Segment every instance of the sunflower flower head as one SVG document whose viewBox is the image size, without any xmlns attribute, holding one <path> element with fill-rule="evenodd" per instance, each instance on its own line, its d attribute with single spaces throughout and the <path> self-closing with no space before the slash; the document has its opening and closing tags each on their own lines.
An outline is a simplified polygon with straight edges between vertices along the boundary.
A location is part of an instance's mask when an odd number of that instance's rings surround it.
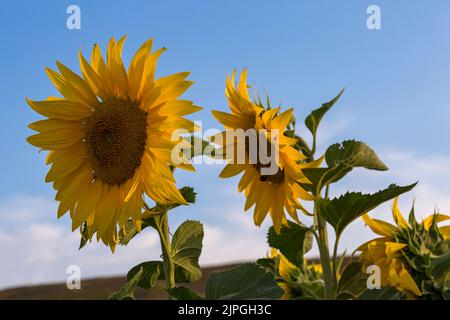
<svg viewBox="0 0 450 320">
<path fill-rule="evenodd" d="M 449 216 L 437 213 L 432 214 L 420 223 L 416 221 L 413 207 L 410 213 L 408 222 L 403 216 L 398 207 L 398 198 L 395 198 L 392 210 L 392 214 L 395 224 L 372 218 L 366 214 L 362 218 L 372 231 L 382 237 L 366 242 L 356 250 L 361 252 L 359 259 L 365 266 L 376 265 L 381 269 L 381 286 L 392 286 L 401 291 L 405 291 L 410 298 L 422 297 L 426 294 L 440 294 L 438 289 L 431 275 L 430 257 L 440 255 L 443 249 L 445 240 L 449 237 L 448 226 L 438 227 L 438 223 L 450 219 Z"/>
<path fill-rule="evenodd" d="M 127 70 L 122 62 L 122 49 L 125 41 L 125 36 L 116 42 L 113 37 L 109 42 L 105 60 L 98 45 L 94 45 L 89 63 L 79 50 L 80 76 L 61 63 L 57 62 L 58 71 L 47 68 L 47 75 L 63 97 L 51 97 L 41 101 L 26 99 L 31 108 L 46 118 L 33 123 L 28 127 L 38 132 L 27 139 L 29 143 L 43 150 L 49 151 L 46 163 L 51 166 L 45 180 L 52 183 L 57 192 L 56 199 L 59 203 L 58 217 L 70 212 L 73 231 L 85 224 L 90 238 L 95 234 L 114 251 L 117 241 L 117 232 L 130 218 L 140 231 L 142 209 L 144 205 L 144 195 L 162 205 L 187 203 L 177 188 L 169 165 L 190 170 L 194 169 L 188 162 L 174 163 L 171 157 L 172 148 L 179 142 L 171 139 L 172 130 L 183 129 L 191 132 L 196 129 L 194 123 L 183 117 L 199 110 L 191 101 L 178 99 L 193 83 L 185 79 L 190 73 L 184 72 L 156 79 L 155 74 L 157 60 L 166 49 L 152 50 L 152 39 L 147 40 L 136 52 Z"/>
<path fill-rule="evenodd" d="M 306 157 L 298 150 L 292 147 L 297 143 L 297 139 L 287 135 L 287 129 L 293 119 L 293 108 L 282 112 L 280 108 L 264 107 L 260 101 L 256 102 L 249 97 L 247 82 L 247 71 L 244 69 L 240 76 L 239 82 L 235 83 L 236 71 L 226 79 L 226 96 L 231 113 L 219 111 L 213 111 L 213 116 L 225 126 L 225 131 L 213 137 L 213 141 L 222 146 L 222 152 L 229 161 L 221 173 L 219 177 L 228 178 L 243 173 L 242 177 L 238 185 L 238 192 L 244 191 L 246 197 L 245 210 L 248 210 L 254 206 L 254 224 L 260 226 L 269 213 L 276 232 L 279 233 L 281 226 L 286 220 L 286 211 L 294 221 L 298 221 L 297 209 L 306 210 L 299 200 L 314 200 L 314 197 L 301 187 L 301 183 L 310 183 L 303 174 L 302 169 L 309 167 L 317 167 L 321 160 L 306 163 Z M 261 154 L 261 150 L 270 151 L 266 153 L 271 160 L 266 161 Z M 245 136 L 235 139 L 239 132 Z M 268 167 L 274 168 L 269 174 Z M 250 138 L 253 132 L 255 139 Z"/>
<path fill-rule="evenodd" d="M 281 253 L 276 249 L 272 248 L 267 258 L 273 261 L 273 270 L 269 270 L 274 273 L 279 285 L 284 291 L 282 298 L 284 300 L 299 298 L 314 298 L 316 299 L 321 298 L 324 292 L 322 268 L 319 263 L 309 262 L 305 259 L 301 266 L 297 266 L 290 261 Z"/>
</svg>

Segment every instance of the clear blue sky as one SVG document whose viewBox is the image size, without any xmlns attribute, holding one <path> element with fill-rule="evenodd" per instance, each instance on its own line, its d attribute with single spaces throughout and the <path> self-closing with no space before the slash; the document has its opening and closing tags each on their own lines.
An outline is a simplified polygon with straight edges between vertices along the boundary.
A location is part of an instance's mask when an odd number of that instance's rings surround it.
<svg viewBox="0 0 450 320">
<path fill-rule="evenodd" d="M 299 123 L 314 108 L 336 95 L 343 86 L 347 89 L 342 99 L 327 117 L 326 123 L 336 127 L 347 119 L 352 121 L 335 137 L 331 137 L 329 142 L 337 142 L 347 138 L 358 138 L 372 146 L 412 152 L 420 157 L 432 154 L 450 156 L 450 0 L 422 1 L 377 1 L 371 0 L 317 1 L 101 1 L 14 1 L 2 3 L 0 15 L 1 63 L 0 81 L 2 104 L 0 111 L 0 165 L 2 169 L 0 191 L 0 200 L 15 195 L 40 196 L 53 199 L 54 191 L 43 181 L 47 168 L 44 164 L 44 156 L 24 141 L 31 132 L 26 125 L 40 118 L 25 104 L 25 97 L 40 99 L 57 93 L 43 71 L 46 66 L 54 67 L 57 59 L 79 72 L 77 54 L 80 47 L 87 54 L 96 41 L 104 49 L 110 37 L 128 35 L 123 55 L 127 62 L 141 43 L 152 36 L 157 47 L 166 46 L 169 50 L 160 59 L 158 74 L 165 75 L 180 71 L 190 71 L 194 86 L 185 96 L 205 108 L 194 119 L 203 121 L 203 127 L 219 127 L 209 112 L 214 109 L 226 109 L 224 87 L 226 75 L 235 68 L 249 68 L 249 84 L 256 85 L 262 93 L 269 92 L 272 102 L 295 107 Z M 180 174 L 180 184 L 193 184 L 200 193 L 199 203 L 183 216 L 202 220 L 214 224 L 218 199 L 214 189 L 228 185 L 217 177 L 221 167 L 201 166 L 198 174 Z M 81 7 L 82 30 L 67 30 L 66 25 L 66 9 L 71 3 Z M 368 30 L 366 26 L 366 9 L 372 3 L 381 7 L 382 30 Z M 49 220 L 56 216 L 50 212 Z"/>
</svg>

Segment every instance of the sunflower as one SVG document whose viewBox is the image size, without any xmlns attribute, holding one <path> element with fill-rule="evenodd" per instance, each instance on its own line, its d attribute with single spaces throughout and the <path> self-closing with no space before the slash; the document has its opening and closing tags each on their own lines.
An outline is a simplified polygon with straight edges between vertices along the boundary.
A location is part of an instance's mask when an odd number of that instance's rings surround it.
<svg viewBox="0 0 450 320">
<path fill-rule="evenodd" d="M 434 248 L 438 247 L 437 243 L 448 238 L 448 226 L 437 228 L 437 223 L 446 220 L 450 219 L 450 217 L 445 215 L 436 213 L 426 218 L 420 223 L 415 222 L 414 211 L 411 211 L 410 220 L 410 224 L 405 220 L 398 207 L 398 198 L 395 198 L 392 210 L 392 214 L 396 225 L 377 219 L 373 219 L 367 214 L 363 216 L 364 221 L 371 229 L 374 232 L 382 237 L 368 241 L 355 250 L 362 252 L 359 258 L 366 268 L 370 265 L 376 265 L 380 267 L 381 275 L 381 286 L 392 286 L 401 291 L 405 291 L 410 298 L 421 297 L 422 293 L 415 279 L 420 279 L 425 282 L 427 277 L 423 272 L 424 268 L 418 267 L 421 263 L 422 258 L 430 254 Z M 430 231 L 435 227 L 437 234 L 430 236 Z M 415 261 L 414 266 L 410 264 L 410 261 Z M 424 262 L 424 266 L 429 263 Z"/>
<path fill-rule="evenodd" d="M 303 297 L 307 297 L 312 292 L 308 290 L 318 286 L 323 286 L 322 266 L 318 263 L 309 263 L 305 258 L 304 261 L 303 266 L 299 267 L 290 262 L 288 259 L 275 248 L 271 248 L 271 250 L 266 257 L 274 261 L 274 270 L 277 280 L 279 286 L 285 291 L 281 299 L 284 300 L 288 300 Z"/>
<path fill-rule="evenodd" d="M 94 45 L 89 63 L 79 50 L 79 60 L 82 76 L 78 75 L 61 63 L 57 62 L 59 72 L 46 68 L 47 75 L 63 97 L 50 97 L 43 101 L 26 100 L 32 109 L 47 118 L 29 125 L 37 134 L 28 137 L 27 142 L 49 152 L 45 163 L 52 165 L 44 180 L 52 183 L 57 192 L 55 200 L 59 201 L 58 218 L 70 211 L 73 231 L 86 223 L 90 239 L 94 234 L 113 250 L 117 242 L 117 231 L 131 218 L 139 231 L 141 226 L 141 214 L 145 195 L 162 205 L 174 203 L 187 204 L 177 187 L 169 164 L 193 171 L 189 163 L 174 164 L 171 158 L 172 148 L 180 141 L 172 141 L 171 134 L 175 129 L 195 130 L 193 122 L 182 117 L 200 110 L 190 101 L 178 99 L 193 83 L 186 80 L 189 73 L 185 72 L 155 79 L 155 71 L 158 58 L 167 49 L 163 48 L 152 52 L 152 39 L 147 40 L 134 55 L 127 71 L 122 61 L 122 49 L 125 41 L 124 37 L 116 42 L 113 37 L 109 42 L 105 62 L 98 45 Z"/>
<path fill-rule="evenodd" d="M 223 153 L 231 161 L 224 168 L 220 175 L 221 178 L 229 178 L 244 172 L 238 186 L 238 192 L 245 191 L 246 201 L 244 210 L 248 210 L 254 205 L 254 224 L 260 226 L 269 212 L 276 232 L 279 233 L 282 223 L 286 220 L 285 211 L 298 222 L 297 209 L 305 210 L 299 200 L 314 200 L 313 196 L 303 189 L 300 184 L 309 182 L 303 174 L 302 169 L 319 165 L 320 161 L 305 163 L 306 157 L 292 146 L 297 143 L 297 139 L 286 136 L 285 131 L 293 116 L 293 108 L 280 113 L 280 108 L 265 108 L 261 102 L 255 102 L 250 99 L 247 86 L 247 71 L 244 69 L 240 76 L 239 84 L 235 83 L 236 70 L 226 79 L 226 96 L 231 113 L 213 111 L 213 116 L 224 125 L 226 131 L 213 137 L 213 141 L 222 144 Z M 249 141 L 245 140 L 245 150 L 246 154 L 243 163 L 237 162 L 239 148 L 237 139 L 227 140 L 228 133 L 237 130 L 261 132 L 263 130 L 269 144 L 276 131 L 278 135 L 278 150 L 277 169 L 275 173 L 268 175 L 261 170 L 268 165 L 262 163 L 258 153 L 257 163 L 250 161 L 249 148 Z M 232 156 L 225 154 L 233 144 L 233 152 Z M 262 144 L 258 142 L 258 148 Z"/>
</svg>

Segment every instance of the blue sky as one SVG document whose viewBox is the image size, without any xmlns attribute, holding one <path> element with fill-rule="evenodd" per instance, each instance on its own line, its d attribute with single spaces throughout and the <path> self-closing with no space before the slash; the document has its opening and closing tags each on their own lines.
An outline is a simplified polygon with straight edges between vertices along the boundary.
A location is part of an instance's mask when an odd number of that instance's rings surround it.
<svg viewBox="0 0 450 320">
<path fill-rule="evenodd" d="M 25 96 L 38 100 L 57 93 L 44 73 L 44 66 L 54 67 L 57 59 L 78 72 L 77 53 L 80 46 L 87 55 L 95 42 L 105 48 L 110 36 L 129 35 L 124 50 L 124 57 L 127 62 L 141 43 L 152 36 L 157 47 L 165 46 L 169 49 L 160 60 L 157 74 L 164 75 L 181 71 L 190 71 L 194 86 L 184 96 L 205 108 L 192 119 L 202 121 L 205 128 L 220 128 L 210 114 L 213 109 L 226 109 L 224 86 L 226 75 L 235 68 L 248 67 L 249 83 L 270 96 L 273 103 L 295 108 L 298 123 L 314 108 L 333 97 L 345 86 L 345 94 L 323 123 L 321 147 L 350 138 L 355 138 L 366 142 L 392 162 L 386 164 L 402 173 L 393 173 L 367 178 L 358 172 L 335 191 L 348 187 L 372 191 L 398 179 L 403 184 L 425 179 L 425 186 L 404 201 L 405 209 L 413 198 L 420 202 L 420 195 L 434 195 L 423 200 L 430 212 L 438 203 L 450 212 L 449 185 L 443 178 L 450 176 L 450 125 L 450 71 L 450 1 L 423 1 L 212 1 L 78 1 L 44 1 L 34 4 L 27 1 L 16 1 L 3 4 L 0 14 L 0 36 L 2 40 L 0 84 L 3 96 L 0 117 L 2 183 L 0 189 L 0 243 L 10 241 L 26 228 L 47 227 L 63 228 L 62 234 L 70 234 L 68 218 L 56 221 L 52 200 L 54 196 L 51 186 L 42 181 L 48 168 L 44 165 L 44 155 L 25 142 L 26 137 L 31 134 L 27 124 L 40 118 L 25 104 Z M 252 229 L 248 233 L 256 238 L 246 238 L 245 232 L 236 233 L 233 220 L 223 220 L 234 211 L 240 223 L 251 223 L 251 216 L 242 214 L 243 195 L 238 195 L 235 187 L 238 179 L 218 180 L 221 166 L 197 165 L 197 174 L 177 173 L 180 185 L 192 184 L 199 193 L 198 203 L 194 207 L 175 210 L 172 221 L 176 224 L 187 218 L 199 219 L 225 238 L 235 238 L 250 245 L 254 239 L 264 240 L 264 230 Z M 31 248 L 18 256 L 9 269 L 0 270 L 0 287 L 28 282 L 54 281 L 63 278 L 64 271 L 51 269 L 52 263 L 36 260 L 35 265 L 45 265 L 41 274 L 11 280 L 8 274 L 13 265 L 33 264 L 31 257 L 39 248 Z M 372 3 L 381 7 L 382 30 L 368 30 L 366 26 L 366 9 Z M 66 7 L 76 3 L 81 9 L 81 30 L 67 30 L 66 25 Z M 91 266 L 87 274 L 92 275 L 125 272 L 132 260 L 144 260 L 137 248 L 131 260 L 121 259 L 121 268 L 106 272 Z M 240 246 L 236 256 L 211 256 L 207 263 L 219 262 L 229 258 L 244 260 L 255 256 L 245 256 L 246 248 Z M 63 251 L 75 252 L 59 260 L 62 266 L 71 259 L 78 259 L 73 237 Z M 25 213 L 29 218 L 11 219 L 11 215 Z M 307 135 L 305 129 L 299 125 L 299 133 Z M 106 255 L 106 248 L 96 248 Z M 6 249 L 0 245 L 0 255 Z M 33 214 L 33 205 L 39 213 Z"/>
</svg>

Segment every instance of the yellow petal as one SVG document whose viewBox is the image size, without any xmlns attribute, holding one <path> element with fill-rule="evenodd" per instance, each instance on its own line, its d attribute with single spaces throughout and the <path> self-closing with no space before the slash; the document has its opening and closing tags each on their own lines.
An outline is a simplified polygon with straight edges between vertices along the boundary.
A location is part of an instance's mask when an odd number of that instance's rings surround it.
<svg viewBox="0 0 450 320">
<path fill-rule="evenodd" d="M 73 92 L 77 95 L 82 98 L 85 103 L 91 106 L 96 106 L 98 103 L 97 97 L 90 87 L 83 79 L 60 62 L 57 63 L 58 68 L 63 76 L 70 85 Z"/>
<path fill-rule="evenodd" d="M 402 267 L 398 275 L 399 277 L 399 286 L 404 289 L 408 290 L 412 292 L 417 296 L 421 296 L 422 294 L 416 283 L 412 277 L 404 267 L 402 264 Z"/>
<path fill-rule="evenodd" d="M 71 121 L 67 121 L 55 119 L 48 119 L 35 122 L 29 125 L 30 128 L 41 133 L 27 137 L 27 141 L 31 144 L 46 150 L 50 150 L 67 148 L 73 146 L 74 144 L 81 143 L 85 136 L 84 127 L 81 123 Z"/>
<path fill-rule="evenodd" d="M 58 210 L 58 217 L 59 217 L 69 210 L 73 208 L 80 195 L 84 190 L 92 181 L 92 170 L 89 165 L 86 163 L 66 177 L 64 179 L 61 183 L 61 185 L 55 197 L 55 200 L 60 201 L 60 207 Z"/>
<path fill-rule="evenodd" d="M 166 48 L 161 48 L 152 53 L 147 55 L 145 59 L 143 68 L 141 81 L 139 85 L 137 97 L 140 98 L 143 96 L 150 86 L 152 86 L 154 82 L 154 78 L 156 67 L 157 61 L 162 53 L 166 51 Z M 168 77 L 165 77 L 158 80 L 160 80 Z M 164 80 L 160 81 L 164 83 Z M 174 75 L 171 76 L 174 77 Z"/>
<path fill-rule="evenodd" d="M 167 116 L 184 116 L 198 111 L 202 109 L 201 107 L 193 105 L 194 104 L 190 101 L 186 100 L 173 100 L 164 104 L 161 108 L 159 112 L 160 115 Z"/>
<path fill-rule="evenodd" d="M 128 76 L 122 61 L 121 54 L 121 48 L 125 39 L 126 38 L 121 38 L 121 43 L 119 46 L 112 37 L 108 45 L 107 56 L 107 66 L 109 70 L 116 90 L 115 92 L 120 95 L 124 98 L 128 98 Z"/>
<path fill-rule="evenodd" d="M 152 39 L 147 39 L 149 40 L 145 41 L 137 51 L 129 64 L 128 73 L 130 96 L 135 101 L 138 97 L 138 92 L 140 88 L 144 66 L 147 57 L 150 53 L 152 47 L 152 43 L 153 43 Z"/>
<path fill-rule="evenodd" d="M 72 230 L 74 230 L 81 226 L 95 210 L 97 206 L 99 200 L 102 194 L 102 182 L 96 179 L 93 183 L 89 184 L 81 194 L 78 201 L 73 215 L 72 216 Z"/>
<path fill-rule="evenodd" d="M 245 164 L 227 164 L 222 171 L 219 176 L 222 178 L 229 178 L 239 174 L 240 173 L 248 166 Z"/>
<path fill-rule="evenodd" d="M 398 197 L 396 197 L 394 201 L 394 203 L 392 209 L 393 218 L 396 223 L 401 229 L 405 229 L 409 228 L 409 226 L 405 219 L 403 217 L 398 207 Z"/>
<path fill-rule="evenodd" d="M 119 188 L 116 186 L 112 187 L 104 187 L 102 190 L 102 195 L 99 202 L 95 213 L 94 224 L 97 230 L 98 237 L 102 237 L 110 225 L 116 223 L 116 218 L 118 211 L 120 207 L 120 197 Z"/>
<path fill-rule="evenodd" d="M 448 226 L 443 226 L 439 228 L 439 230 L 442 235 L 444 239 L 445 240 L 450 238 L 450 225 Z"/>
<path fill-rule="evenodd" d="M 429 216 L 423 221 L 423 225 L 425 229 L 425 230 L 429 230 L 429 229 L 433 223 L 434 219 L 436 219 L 436 223 L 437 223 L 448 220 L 450 219 L 450 216 L 443 214 L 434 214 Z"/>
<path fill-rule="evenodd" d="M 395 235 L 395 227 L 392 225 L 386 222 L 376 219 L 371 219 L 369 215 L 365 213 L 362 217 L 364 221 L 370 228 L 373 232 L 379 235 L 389 237 L 394 237 Z"/>
<path fill-rule="evenodd" d="M 87 105 L 75 101 L 71 101 L 63 99 L 59 100 L 33 101 L 27 98 L 27 102 L 31 107 L 31 108 L 40 114 L 46 117 L 51 118 L 57 118 L 63 120 L 79 120 L 87 118 L 92 115 L 92 111 Z"/>
<path fill-rule="evenodd" d="M 50 170 L 46 176 L 45 181 L 48 182 L 54 181 L 65 177 L 71 173 L 78 168 L 86 161 L 86 153 L 84 145 L 75 145 L 73 148 L 57 150 L 52 154 L 51 160 L 53 163 Z"/>
<path fill-rule="evenodd" d="M 271 121 L 270 126 L 271 129 L 277 129 L 283 132 L 291 120 L 292 118 L 293 112 L 293 108 L 289 109 L 284 112 Z"/>
<path fill-rule="evenodd" d="M 243 129 L 247 129 L 252 127 L 252 124 L 237 116 L 220 111 L 212 111 L 213 116 L 228 129 L 237 129 L 241 128 Z"/>
<path fill-rule="evenodd" d="M 106 92 L 104 86 L 104 84 L 101 78 L 94 69 L 88 62 L 84 57 L 82 53 L 80 48 L 79 55 L 79 62 L 82 73 L 83 76 L 85 80 L 89 85 L 97 96 L 101 97 L 103 99 L 107 98 Z"/>
<path fill-rule="evenodd" d="M 407 246 L 407 244 L 401 243 L 390 242 L 386 241 L 385 244 L 385 252 L 388 259 L 389 259 L 393 258 L 396 253 L 402 249 Z"/>
<path fill-rule="evenodd" d="M 258 188 L 260 193 L 256 195 L 256 203 L 254 211 L 254 223 L 256 226 L 260 226 L 264 220 L 267 215 L 269 211 L 271 201 L 270 200 L 270 190 L 268 185 L 262 183 L 257 185 L 260 187 Z"/>
<path fill-rule="evenodd" d="M 272 187 L 272 202 L 271 206 L 270 213 L 272 220 L 274 229 L 277 234 L 279 234 L 281 229 L 282 222 L 284 217 L 284 199 L 285 197 L 283 188 L 279 187 Z"/>
</svg>

